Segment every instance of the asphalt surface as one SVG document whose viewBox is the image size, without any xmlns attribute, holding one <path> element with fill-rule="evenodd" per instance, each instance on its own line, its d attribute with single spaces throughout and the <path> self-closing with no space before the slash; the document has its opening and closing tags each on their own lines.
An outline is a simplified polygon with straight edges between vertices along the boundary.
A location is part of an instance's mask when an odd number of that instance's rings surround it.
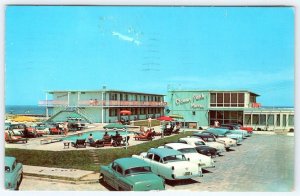
<svg viewBox="0 0 300 196">
<path fill-rule="evenodd" d="M 166 181 L 166 190 L 179 190 L 200 191 L 223 192 L 238 192 L 242 191 L 253 192 L 271 192 L 292 191 L 294 186 L 294 137 L 283 135 L 254 135 L 243 141 L 242 145 L 234 148 L 230 152 L 225 152 L 223 156 L 216 158 L 216 168 L 210 168 L 204 173 L 204 177 L 201 177 L 188 180 L 172 182 Z M 50 180 L 46 181 L 31 177 L 25 177 L 21 183 L 20 190 L 31 190 L 76 191 L 108 191 L 113 189 L 104 184 L 94 183 L 91 184 L 85 183 L 72 184 Z"/>
</svg>

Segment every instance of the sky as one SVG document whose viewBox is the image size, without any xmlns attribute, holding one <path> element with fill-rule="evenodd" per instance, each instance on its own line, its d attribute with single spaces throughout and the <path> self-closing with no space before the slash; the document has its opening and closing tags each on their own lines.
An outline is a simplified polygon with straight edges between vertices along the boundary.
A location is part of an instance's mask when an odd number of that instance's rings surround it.
<svg viewBox="0 0 300 196">
<path fill-rule="evenodd" d="M 107 89 L 166 94 L 168 89 L 231 90 L 247 90 L 252 91 L 260 95 L 258 101 L 264 106 L 294 106 L 294 18 L 295 10 L 290 7 L 177 7 L 91 6 L 7 6 L 5 20 L 5 105 L 37 105 L 38 101 L 45 99 L 45 90 L 95 90 L 100 89 L 105 85 Z"/>
</svg>

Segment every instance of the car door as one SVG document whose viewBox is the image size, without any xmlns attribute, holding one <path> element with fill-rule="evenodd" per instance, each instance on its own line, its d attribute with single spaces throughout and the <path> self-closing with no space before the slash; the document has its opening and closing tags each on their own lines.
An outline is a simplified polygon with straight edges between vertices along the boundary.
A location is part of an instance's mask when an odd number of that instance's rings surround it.
<svg viewBox="0 0 300 196">
<path fill-rule="evenodd" d="M 115 174 L 117 167 L 117 165 L 114 161 L 107 171 L 106 175 L 105 176 L 106 178 L 105 179 L 106 183 L 113 187 L 114 189 L 114 180 Z"/>
<path fill-rule="evenodd" d="M 153 156 L 152 165 L 153 165 L 151 169 L 152 169 L 153 172 L 159 175 L 164 176 L 165 174 L 164 175 L 164 170 L 162 168 L 162 164 L 160 160 L 161 159 L 159 155 L 155 154 L 153 154 Z"/>
</svg>

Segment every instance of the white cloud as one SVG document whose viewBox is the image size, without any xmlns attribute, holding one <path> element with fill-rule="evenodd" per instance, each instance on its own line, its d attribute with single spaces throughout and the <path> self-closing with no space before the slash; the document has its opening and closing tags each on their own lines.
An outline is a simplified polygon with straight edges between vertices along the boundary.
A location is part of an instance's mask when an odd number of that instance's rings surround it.
<svg viewBox="0 0 300 196">
<path fill-rule="evenodd" d="M 124 35 L 120 33 L 116 32 L 112 32 L 112 35 L 115 36 L 116 36 L 120 39 L 124 41 L 132 42 L 133 43 L 137 45 L 138 47 L 141 43 L 141 42 L 133 38 L 126 35 Z"/>
</svg>

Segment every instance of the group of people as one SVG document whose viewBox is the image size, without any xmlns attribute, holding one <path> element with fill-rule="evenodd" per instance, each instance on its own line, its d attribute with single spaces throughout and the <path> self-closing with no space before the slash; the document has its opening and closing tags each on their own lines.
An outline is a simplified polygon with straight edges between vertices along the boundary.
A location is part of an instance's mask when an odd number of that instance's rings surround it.
<svg viewBox="0 0 300 196">
<path fill-rule="evenodd" d="M 69 125 L 68 121 L 63 122 L 65 123 L 60 123 L 56 125 L 56 128 L 59 130 L 63 131 L 64 135 L 68 135 L 69 129 Z"/>
<path fill-rule="evenodd" d="M 103 136 L 101 140 L 94 140 L 92 132 L 91 134 L 90 134 L 88 138 L 88 142 L 89 144 L 93 144 L 98 142 L 111 141 L 112 137 L 118 138 L 116 137 L 121 137 L 121 136 L 117 130 L 115 136 L 109 135 L 107 131 L 106 131 Z"/>
</svg>

